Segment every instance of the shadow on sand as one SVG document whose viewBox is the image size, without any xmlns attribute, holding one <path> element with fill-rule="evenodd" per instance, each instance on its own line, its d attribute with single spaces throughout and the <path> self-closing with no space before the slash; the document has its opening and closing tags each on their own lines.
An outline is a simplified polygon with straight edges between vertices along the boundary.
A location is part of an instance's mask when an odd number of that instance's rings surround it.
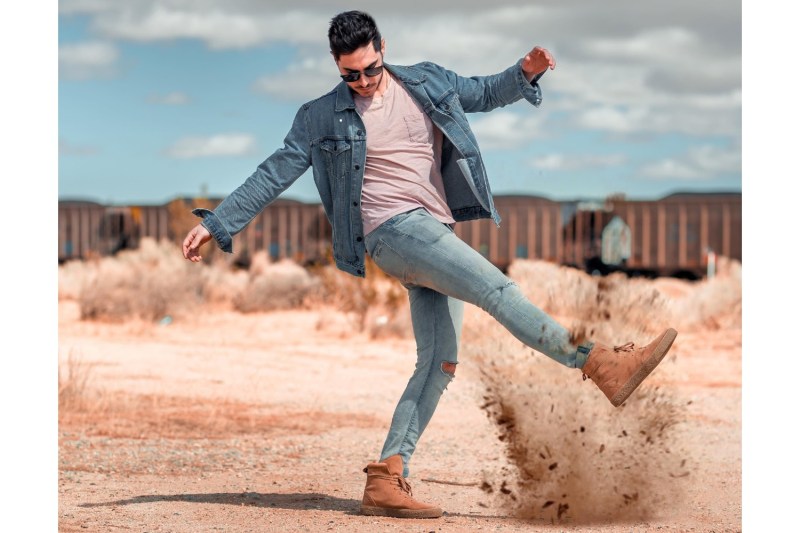
<svg viewBox="0 0 800 533">
<path fill-rule="evenodd" d="M 339 511 L 349 514 L 359 514 L 360 501 L 352 499 L 345 499 L 317 493 L 268 493 L 244 492 L 240 493 L 177 494 L 145 495 L 105 502 L 80 504 L 85 508 L 167 502 L 183 502 L 213 504 L 240 505 L 297 510 L 320 510 Z"/>
</svg>

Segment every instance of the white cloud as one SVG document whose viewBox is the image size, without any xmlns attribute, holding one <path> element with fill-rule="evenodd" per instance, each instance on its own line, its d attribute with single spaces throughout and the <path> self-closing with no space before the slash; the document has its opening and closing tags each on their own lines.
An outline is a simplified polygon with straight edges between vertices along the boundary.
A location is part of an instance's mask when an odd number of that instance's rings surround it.
<svg viewBox="0 0 800 533">
<path fill-rule="evenodd" d="M 249 155 L 254 153 L 256 144 L 254 137 L 250 135 L 233 133 L 234 134 L 221 134 L 208 137 L 187 137 L 179 140 L 166 150 L 167 155 L 174 158 L 187 159 L 204 157 Z"/>
<path fill-rule="evenodd" d="M 660 134 L 679 133 L 694 136 L 712 135 L 738 138 L 741 134 L 741 93 L 737 91 L 731 94 L 677 98 L 672 102 L 666 101 L 652 102 L 648 105 L 608 105 L 588 106 L 572 110 L 571 120 L 576 128 L 631 135 L 650 133 Z"/>
<path fill-rule="evenodd" d="M 153 94 L 148 97 L 148 102 L 156 104 L 169 105 L 184 105 L 189 103 L 190 99 L 186 93 L 176 91 L 162 95 L 160 94 Z"/>
<path fill-rule="evenodd" d="M 78 13 L 89 14 L 112 10 L 114 9 L 114 2 L 107 0 L 60 0 L 58 6 L 59 14 L 69 15 Z"/>
<path fill-rule="evenodd" d="M 622 154 L 587 155 L 550 154 L 530 161 L 531 167 L 545 170 L 572 171 L 590 168 L 598 169 L 619 166 L 627 162 L 627 157 Z"/>
<path fill-rule="evenodd" d="M 66 79 L 87 79 L 99 77 L 106 77 L 113 75 L 115 65 L 119 55 L 115 46 L 109 42 L 92 41 L 79 43 L 62 45 L 59 49 L 59 70 L 60 76 Z"/>
<path fill-rule="evenodd" d="M 471 118 L 471 127 L 482 149 L 507 149 L 520 147 L 535 138 L 543 136 L 545 129 L 543 125 L 544 120 L 542 116 L 537 114 L 523 115 L 508 111 L 496 111 L 487 115 L 481 115 L 477 118 Z"/>
<path fill-rule="evenodd" d="M 143 0 L 135 2 L 105 2 L 84 0 L 68 2 L 60 8 L 62 13 L 84 13 L 92 15 L 91 29 L 105 38 L 147 42 L 181 39 L 197 39 L 203 41 L 212 49 L 247 48 L 280 41 L 296 43 L 325 43 L 329 15 L 313 11 L 294 8 L 279 10 L 263 2 L 229 2 L 166 0 Z"/>
<path fill-rule="evenodd" d="M 325 94 L 336 86 L 341 80 L 329 53 L 327 55 L 314 58 L 309 57 L 298 63 L 293 63 L 285 71 L 260 77 L 252 86 L 255 91 L 288 101 L 305 101 L 313 99 Z"/>
<path fill-rule="evenodd" d="M 711 179 L 722 173 L 741 173 L 741 150 L 734 147 L 726 149 L 707 145 L 690 149 L 681 157 L 677 158 L 663 159 L 643 167 L 639 172 L 645 177 L 658 180 L 700 180 Z"/>
</svg>

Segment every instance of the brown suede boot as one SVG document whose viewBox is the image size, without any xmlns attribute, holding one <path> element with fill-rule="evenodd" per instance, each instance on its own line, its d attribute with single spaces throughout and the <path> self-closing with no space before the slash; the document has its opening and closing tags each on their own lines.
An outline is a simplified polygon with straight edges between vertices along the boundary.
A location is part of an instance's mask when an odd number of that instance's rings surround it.
<svg viewBox="0 0 800 533">
<path fill-rule="evenodd" d="M 594 381 L 615 407 L 620 406 L 655 368 L 661 361 L 669 350 L 678 333 L 675 329 L 669 328 L 645 347 L 635 348 L 633 342 L 611 348 L 602 344 L 596 343 L 588 354 L 588 358 L 582 369 L 584 381 L 587 377 Z"/>
<path fill-rule="evenodd" d="M 363 471 L 368 474 L 360 512 L 365 515 L 384 516 L 399 518 L 437 518 L 443 516 L 440 508 L 417 501 L 412 498 L 411 487 L 402 475 L 403 471 L 402 457 L 398 454 L 388 458 L 383 462 L 369 463 Z"/>
</svg>

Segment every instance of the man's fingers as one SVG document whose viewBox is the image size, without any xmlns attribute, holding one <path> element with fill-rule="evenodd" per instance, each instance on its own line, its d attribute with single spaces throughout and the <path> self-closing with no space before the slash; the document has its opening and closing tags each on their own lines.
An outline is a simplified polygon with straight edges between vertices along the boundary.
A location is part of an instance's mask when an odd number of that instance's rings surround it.
<svg viewBox="0 0 800 533">
<path fill-rule="evenodd" d="M 198 252 L 200 247 L 203 243 L 203 239 L 201 234 L 197 227 L 192 229 L 184 240 L 183 245 L 183 254 L 185 258 L 197 263 L 201 258 Z"/>
<path fill-rule="evenodd" d="M 197 231 L 195 227 L 187 235 L 182 244 L 183 252 L 185 258 L 189 259 L 189 254 L 192 249 L 192 246 L 195 239 Z"/>
<path fill-rule="evenodd" d="M 201 225 L 196 225 L 187 235 L 182 244 L 183 254 L 185 258 L 194 262 L 198 262 L 203 259 L 199 252 L 200 247 L 210 240 L 212 238 L 209 232 Z"/>
<path fill-rule="evenodd" d="M 550 51 L 545 48 L 539 46 L 535 46 L 529 54 L 529 56 L 533 55 L 537 55 L 542 57 L 550 63 L 554 63 L 554 60 Z"/>
</svg>

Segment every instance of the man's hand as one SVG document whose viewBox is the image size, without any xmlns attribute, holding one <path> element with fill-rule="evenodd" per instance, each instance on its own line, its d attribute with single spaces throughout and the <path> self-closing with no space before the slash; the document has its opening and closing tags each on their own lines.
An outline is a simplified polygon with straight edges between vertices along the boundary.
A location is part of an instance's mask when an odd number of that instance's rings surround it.
<svg viewBox="0 0 800 533">
<path fill-rule="evenodd" d="M 528 81 L 532 80 L 534 76 L 544 71 L 549 67 L 552 71 L 555 68 L 556 64 L 555 60 L 552 55 L 547 49 L 537 46 L 524 56 L 522 63 L 522 69 Z"/>
<path fill-rule="evenodd" d="M 208 230 L 200 224 L 197 224 L 187 235 L 183 242 L 183 254 L 186 259 L 194 262 L 198 262 L 202 260 L 202 256 L 199 255 L 199 251 L 200 247 L 212 238 Z"/>
</svg>

